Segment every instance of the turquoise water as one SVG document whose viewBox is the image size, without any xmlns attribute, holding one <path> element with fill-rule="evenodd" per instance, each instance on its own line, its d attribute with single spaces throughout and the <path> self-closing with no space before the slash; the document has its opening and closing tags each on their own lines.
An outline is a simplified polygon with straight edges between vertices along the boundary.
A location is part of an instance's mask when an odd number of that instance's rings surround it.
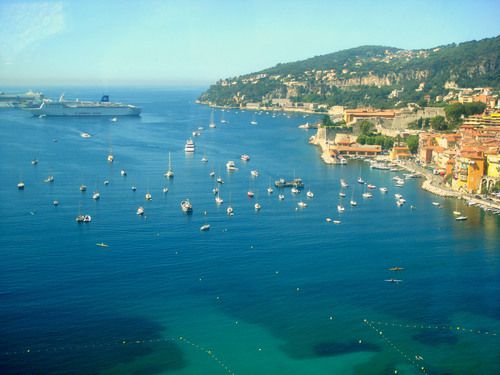
<svg viewBox="0 0 500 375">
<path fill-rule="evenodd" d="M 312 118 L 257 115 L 258 126 L 251 126 L 252 113 L 232 110 L 224 114 L 228 122 L 209 130 L 210 108 L 194 104 L 198 90 L 133 90 L 116 88 L 108 92 L 113 100 L 131 102 L 144 108 L 141 118 L 105 119 L 35 118 L 14 109 L 0 112 L 1 128 L 0 201 L 0 364 L 2 373 L 143 374 L 371 374 L 443 374 L 500 373 L 500 251 L 499 230 L 500 218 L 454 201 L 435 197 L 419 188 L 420 180 L 409 180 L 402 189 L 392 186 L 393 172 L 371 170 L 365 162 L 352 161 L 346 166 L 327 166 L 320 161 L 318 149 L 306 143 L 311 133 L 296 127 Z M 305 192 L 293 197 L 287 189 L 284 202 L 265 191 L 271 180 L 297 175 L 316 194 L 305 209 L 296 210 L 298 200 L 306 201 Z M 354 181 L 360 176 L 378 186 L 388 186 L 386 196 L 375 189 L 373 200 L 362 199 L 362 187 Z M 99 89 L 66 89 L 66 96 L 92 100 L 101 96 Z M 212 169 L 224 179 L 220 194 L 226 203 L 216 207 L 212 191 L 216 182 L 208 175 Z M 196 154 L 187 157 L 183 149 L 185 140 L 200 126 L 206 127 L 196 140 Z M 343 215 L 337 213 L 341 177 L 350 182 Z M 193 216 L 182 214 L 179 203 L 188 197 L 194 205 Z M 168 181 L 163 177 L 167 164 L 170 151 L 176 178 Z M 77 224 L 74 219 L 80 210 L 93 216 L 90 224 Z M 224 166 L 228 160 L 235 160 L 239 171 L 229 174 Z M 393 193 L 402 193 L 408 204 L 397 208 Z M 462 211 L 470 220 L 456 223 L 453 210 Z M 230 201 L 236 214 L 229 218 L 224 211 Z M 395 265 L 406 268 L 395 275 L 386 269 Z M 352 193 L 359 204 L 354 209 L 347 204 Z M 341 220 L 340 226 L 325 222 L 326 216 Z M 245 195 L 250 186 L 257 194 L 252 201 Z M 15 188 L 20 178 L 27 184 L 23 192 Z M 145 217 L 136 216 L 137 206 L 145 206 Z M 94 189 L 100 190 L 100 201 L 90 199 Z M 252 157 L 247 164 L 238 159 L 245 152 Z M 398 284 L 383 282 L 390 277 L 404 280 Z M 111 147 L 116 162 L 105 161 Z M 205 222 L 212 226 L 209 232 L 198 231 Z M 250 170 L 257 169 L 261 176 L 250 179 Z M 254 202 L 259 200 L 263 210 L 255 213 Z M 151 202 L 143 198 L 148 190 L 154 195 Z M 89 187 L 85 194 L 78 190 L 83 182 Z M 52 184 L 42 182 L 49 175 L 55 176 Z M 80 132 L 88 132 L 93 138 L 83 139 Z M 126 178 L 119 175 L 122 168 L 128 170 Z M 110 245 L 107 249 L 95 245 L 100 242 Z M 209 163 L 199 161 L 205 153 Z M 441 209 L 431 204 L 439 200 Z"/>
</svg>

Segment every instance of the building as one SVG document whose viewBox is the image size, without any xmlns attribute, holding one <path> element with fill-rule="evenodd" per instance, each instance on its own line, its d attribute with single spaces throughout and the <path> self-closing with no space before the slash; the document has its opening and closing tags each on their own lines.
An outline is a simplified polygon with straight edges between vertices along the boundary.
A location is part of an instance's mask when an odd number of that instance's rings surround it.
<svg viewBox="0 0 500 375">
<path fill-rule="evenodd" d="M 467 149 L 461 151 L 457 157 L 455 162 L 453 178 L 452 179 L 452 186 L 453 190 L 460 191 L 466 193 L 473 194 L 480 193 L 481 184 L 485 169 L 485 158 L 483 152 L 472 149 Z"/>
<path fill-rule="evenodd" d="M 411 154 L 409 149 L 407 145 L 402 145 L 398 146 L 394 146 L 391 150 L 389 155 L 391 160 L 405 160 L 411 157 Z"/>
<path fill-rule="evenodd" d="M 357 109 L 348 109 L 344 111 L 344 120 L 346 124 L 350 124 L 355 122 L 359 120 L 376 120 L 381 118 L 390 119 L 394 119 L 396 112 L 395 110 L 378 110 L 367 108 L 361 108 Z"/>
</svg>

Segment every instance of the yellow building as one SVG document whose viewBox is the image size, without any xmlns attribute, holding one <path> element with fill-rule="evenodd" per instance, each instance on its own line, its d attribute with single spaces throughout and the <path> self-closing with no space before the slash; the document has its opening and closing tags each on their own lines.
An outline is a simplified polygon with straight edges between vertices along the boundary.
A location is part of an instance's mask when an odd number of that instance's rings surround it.
<svg viewBox="0 0 500 375">
<path fill-rule="evenodd" d="M 390 152 L 390 156 L 389 154 L 391 160 L 405 160 L 412 156 L 411 155 L 410 151 L 407 145 L 402 145 L 404 146 L 394 146 Z"/>
<path fill-rule="evenodd" d="M 487 173 L 486 173 L 488 177 L 496 178 L 500 178 L 500 154 L 496 154 L 498 155 L 487 155 Z"/>
<path fill-rule="evenodd" d="M 485 161 L 484 154 L 480 151 L 462 151 L 456 159 L 454 173 L 452 181 L 452 189 L 472 194 L 480 192 L 481 181 L 485 171 Z"/>
</svg>

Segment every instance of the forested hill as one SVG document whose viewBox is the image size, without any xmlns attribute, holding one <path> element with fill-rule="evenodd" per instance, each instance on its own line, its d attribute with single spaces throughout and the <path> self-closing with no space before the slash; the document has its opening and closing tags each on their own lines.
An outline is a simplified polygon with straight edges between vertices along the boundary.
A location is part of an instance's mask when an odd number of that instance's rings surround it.
<svg viewBox="0 0 500 375">
<path fill-rule="evenodd" d="M 340 51 L 295 62 L 280 64 L 258 72 L 220 80 L 201 95 L 200 100 L 207 103 L 234 106 L 251 102 L 270 103 L 275 99 L 288 99 L 292 102 L 310 102 L 330 105 L 345 105 L 351 107 L 366 105 L 384 108 L 403 105 L 410 102 L 438 101 L 456 88 L 492 87 L 495 92 L 500 89 L 499 55 L 500 51 L 500 35 L 493 38 L 435 47 L 431 49 L 409 50 L 379 46 L 364 46 Z"/>
</svg>

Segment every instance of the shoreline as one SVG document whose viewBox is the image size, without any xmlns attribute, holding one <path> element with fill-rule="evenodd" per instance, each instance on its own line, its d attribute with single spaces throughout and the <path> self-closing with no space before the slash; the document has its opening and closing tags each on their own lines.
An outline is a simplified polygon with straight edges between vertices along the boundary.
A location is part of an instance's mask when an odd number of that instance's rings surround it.
<svg viewBox="0 0 500 375">
<path fill-rule="evenodd" d="M 401 161 L 397 163 L 403 169 L 412 173 L 420 173 L 426 180 L 419 186 L 424 190 L 440 197 L 448 198 L 461 199 L 483 209 L 500 210 L 500 202 L 490 201 L 476 198 L 475 195 L 455 191 L 441 184 L 440 182 L 436 181 L 437 177 L 424 168 L 410 161 Z M 319 134 L 321 127 L 315 134 L 309 138 L 309 144 L 321 147 L 321 158 L 326 164 L 333 165 L 341 164 L 330 156 L 328 144 L 324 137 Z M 376 157 L 373 159 L 381 159 L 380 157 Z M 386 157 L 382 159 L 388 160 Z"/>
<path fill-rule="evenodd" d="M 304 114 L 321 116 L 322 115 L 328 115 L 328 112 L 319 112 L 311 110 L 303 109 L 288 109 L 272 107 L 250 108 L 245 107 L 231 106 L 223 106 L 207 103 L 209 102 L 197 101 L 196 100 L 196 104 L 205 105 L 211 108 L 224 109 L 238 110 L 247 111 L 263 111 L 270 112 L 291 113 Z"/>
</svg>

